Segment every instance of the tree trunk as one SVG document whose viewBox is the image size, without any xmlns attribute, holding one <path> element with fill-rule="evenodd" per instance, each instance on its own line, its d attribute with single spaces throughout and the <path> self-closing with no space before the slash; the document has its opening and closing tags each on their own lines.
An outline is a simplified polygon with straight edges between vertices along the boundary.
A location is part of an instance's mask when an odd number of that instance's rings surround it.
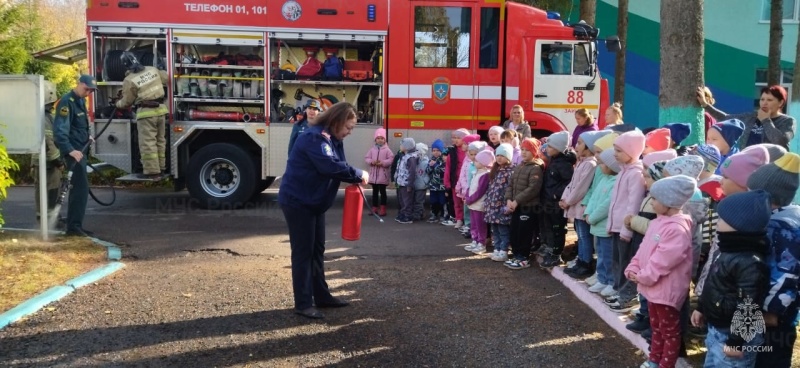
<svg viewBox="0 0 800 368">
<path fill-rule="evenodd" d="M 623 102 L 624 99 L 625 83 L 626 51 L 627 47 L 628 11 L 628 0 L 618 0 L 618 23 L 617 35 L 621 44 L 621 48 L 616 54 L 615 80 L 614 85 L 614 101 Z"/>
<path fill-rule="evenodd" d="M 704 57 L 703 0 L 662 0 L 660 6 L 660 47 L 659 120 L 660 126 L 670 123 L 678 122 L 691 123 L 692 134 L 680 145 L 690 145 L 704 142 L 704 117 L 702 108 L 697 103 L 695 92 L 697 87 L 704 85 L 703 61 Z"/>
<path fill-rule="evenodd" d="M 594 27 L 596 22 L 596 0 L 580 0 L 580 20 L 584 21 L 589 25 Z"/>
<path fill-rule="evenodd" d="M 781 46 L 783 35 L 782 23 L 783 19 L 783 0 L 771 0 L 770 26 L 768 60 L 768 68 L 767 83 L 770 85 L 779 85 L 781 76 Z"/>
</svg>

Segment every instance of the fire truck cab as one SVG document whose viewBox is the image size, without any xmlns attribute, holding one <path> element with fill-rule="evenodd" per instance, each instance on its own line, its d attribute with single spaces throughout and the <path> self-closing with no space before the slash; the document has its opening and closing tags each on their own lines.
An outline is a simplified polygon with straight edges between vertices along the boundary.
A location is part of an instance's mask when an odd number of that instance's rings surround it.
<svg viewBox="0 0 800 368">
<path fill-rule="evenodd" d="M 430 145 L 435 138 L 450 143 L 450 131 L 460 128 L 481 132 L 505 121 L 512 106 L 521 104 L 535 135 L 544 136 L 556 131 L 574 129 L 574 110 L 584 107 L 597 117 L 609 101 L 606 81 L 601 78 L 597 66 L 598 29 L 582 24 L 569 26 L 544 10 L 501 0 L 229 0 L 181 2 L 150 0 L 87 1 L 87 55 L 90 72 L 98 79 L 98 91 L 89 99 L 95 125 L 111 124 L 106 133 L 95 142 L 93 155 L 128 173 L 141 172 L 136 124 L 130 112 L 112 112 L 108 102 L 120 91 L 126 71 L 118 58 L 123 51 L 133 51 L 142 63 L 166 70 L 171 79 L 164 102 L 169 108 L 167 142 L 167 165 L 176 190 L 187 189 L 198 205 L 205 208 L 230 208 L 240 206 L 267 187 L 284 172 L 288 156 L 288 143 L 293 123 L 302 117 L 303 109 L 311 98 L 320 101 L 323 109 L 343 100 L 356 106 L 359 122 L 345 145 L 349 163 L 366 169 L 363 156 L 373 143 L 374 130 L 387 127 L 389 145 L 396 150 L 402 137 L 410 137 Z M 119 180 L 135 180 L 131 174 Z"/>
</svg>

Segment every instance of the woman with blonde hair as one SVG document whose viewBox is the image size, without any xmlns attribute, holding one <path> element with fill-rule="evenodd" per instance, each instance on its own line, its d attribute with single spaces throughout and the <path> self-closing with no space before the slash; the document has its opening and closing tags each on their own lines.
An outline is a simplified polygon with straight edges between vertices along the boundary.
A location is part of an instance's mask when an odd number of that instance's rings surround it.
<svg viewBox="0 0 800 368">
<path fill-rule="evenodd" d="M 623 124 L 623 114 L 621 109 L 623 105 L 619 102 L 615 102 L 605 110 L 605 120 L 606 126 L 618 125 Z"/>
<path fill-rule="evenodd" d="M 529 123 L 525 120 L 524 115 L 523 109 L 521 105 L 514 105 L 510 111 L 510 119 L 506 121 L 503 125 L 503 129 L 510 129 L 518 132 L 521 137 L 521 140 L 527 138 L 531 138 L 531 129 Z"/>
</svg>

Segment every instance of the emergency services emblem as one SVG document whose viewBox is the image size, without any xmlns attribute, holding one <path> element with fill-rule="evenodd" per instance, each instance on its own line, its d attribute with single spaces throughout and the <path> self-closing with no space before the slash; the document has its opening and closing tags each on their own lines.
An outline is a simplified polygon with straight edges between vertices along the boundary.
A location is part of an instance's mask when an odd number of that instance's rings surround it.
<svg viewBox="0 0 800 368">
<path fill-rule="evenodd" d="M 332 149 L 328 143 L 323 143 L 322 146 L 322 151 L 324 155 L 331 157 L 333 157 L 333 153 Z"/>
<path fill-rule="evenodd" d="M 302 13 L 302 9 L 300 5 L 297 1 L 290 0 L 284 3 L 282 7 L 281 12 L 284 18 L 290 21 L 296 21 L 301 17 Z"/>
<path fill-rule="evenodd" d="M 432 81 L 432 86 L 434 101 L 437 103 L 442 104 L 446 103 L 449 99 L 450 89 L 450 82 L 448 78 L 442 77 L 438 77 Z"/>
<path fill-rule="evenodd" d="M 69 108 L 65 106 L 66 107 L 62 107 L 59 112 L 61 116 L 68 116 L 69 114 Z"/>
<path fill-rule="evenodd" d="M 746 297 L 743 303 L 739 303 L 733 317 L 730 328 L 731 333 L 740 337 L 746 342 L 750 342 L 757 334 L 765 333 L 766 327 L 763 315 L 758 305 L 754 303 L 752 298 Z"/>
</svg>

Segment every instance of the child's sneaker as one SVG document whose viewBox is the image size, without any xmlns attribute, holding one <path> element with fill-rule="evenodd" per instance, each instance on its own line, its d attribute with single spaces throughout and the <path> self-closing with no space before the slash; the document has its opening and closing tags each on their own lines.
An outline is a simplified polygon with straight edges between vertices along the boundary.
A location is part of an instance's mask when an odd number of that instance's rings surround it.
<svg viewBox="0 0 800 368">
<path fill-rule="evenodd" d="M 604 290 L 607 286 L 607 285 L 598 282 L 588 288 L 588 292 L 589 291 L 593 293 L 599 293 Z"/>
<path fill-rule="evenodd" d="M 471 252 L 476 248 L 478 244 L 476 241 L 472 241 L 472 243 L 464 247 L 464 250 L 470 252 Z"/>
<path fill-rule="evenodd" d="M 565 267 L 566 265 L 565 271 L 569 270 L 570 269 L 574 268 L 577 262 L 577 258 L 574 259 L 570 261 L 566 262 Z"/>
<path fill-rule="evenodd" d="M 658 364 L 654 362 L 648 360 L 641 364 L 639 368 L 658 368 Z"/>
<path fill-rule="evenodd" d="M 530 266 L 530 261 L 528 260 L 521 260 L 515 259 L 510 265 L 506 263 L 506 267 L 513 270 L 517 270 L 527 268 L 531 267 Z"/>
<path fill-rule="evenodd" d="M 398 219 L 397 218 L 397 223 L 398 222 L 401 224 L 410 224 L 414 222 L 409 218 L 403 217 L 402 217 Z"/>
<path fill-rule="evenodd" d="M 607 285 L 600 293 L 601 296 L 605 297 L 609 297 L 613 296 L 617 294 L 618 293 L 614 290 L 613 285 Z"/>
<path fill-rule="evenodd" d="M 458 229 L 459 229 L 464 226 L 464 224 L 462 220 L 458 220 L 454 225 L 455 228 Z"/>
<path fill-rule="evenodd" d="M 477 254 L 482 254 L 486 252 L 486 249 L 484 245 L 480 243 L 478 243 L 476 247 L 471 250 L 472 253 Z"/>
<path fill-rule="evenodd" d="M 634 308 L 638 303 L 638 298 L 634 298 L 628 301 L 623 301 L 618 298 L 616 302 L 608 305 L 609 309 L 617 313 L 626 313 Z"/>
<path fill-rule="evenodd" d="M 543 257 L 543 259 L 539 264 L 540 268 L 546 269 L 550 269 L 554 267 L 559 266 L 561 262 L 560 255 L 548 254 Z"/>
<path fill-rule="evenodd" d="M 599 282 L 597 278 L 597 274 L 596 271 L 593 275 L 583 281 L 587 284 L 587 285 L 591 287 L 592 286 Z"/>
<path fill-rule="evenodd" d="M 432 214 L 427 221 L 429 223 L 434 223 L 438 222 L 438 218 L 437 216 Z"/>
<path fill-rule="evenodd" d="M 454 219 L 452 218 L 446 218 L 445 220 L 441 222 L 442 225 L 447 226 L 454 226 L 456 223 Z"/>
<path fill-rule="evenodd" d="M 497 250 L 496 252 L 495 250 L 495 255 L 492 256 L 492 261 L 499 262 L 504 262 L 508 260 L 508 257 L 506 252 L 501 250 Z"/>
</svg>

